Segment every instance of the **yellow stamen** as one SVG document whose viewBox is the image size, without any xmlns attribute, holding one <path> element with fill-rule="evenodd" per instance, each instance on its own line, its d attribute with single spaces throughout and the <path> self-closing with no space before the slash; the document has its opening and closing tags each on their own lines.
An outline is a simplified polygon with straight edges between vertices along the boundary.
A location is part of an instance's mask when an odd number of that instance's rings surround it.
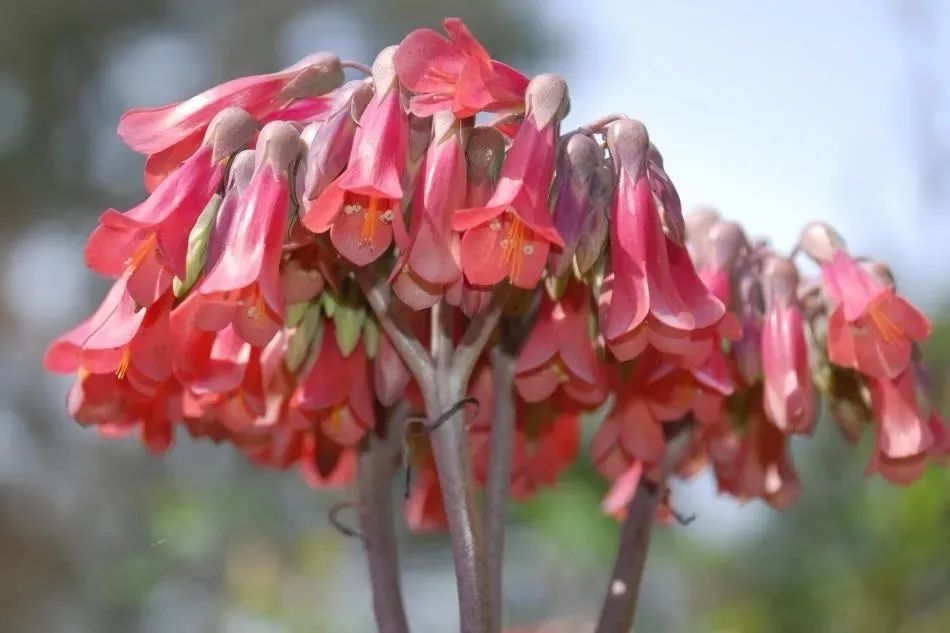
<svg viewBox="0 0 950 633">
<path fill-rule="evenodd" d="M 501 241 L 502 249 L 502 262 L 509 267 L 510 274 L 510 278 L 515 279 L 520 275 L 524 250 L 525 232 L 525 226 L 516 218 L 512 215 L 506 230 L 504 239 Z"/>
<path fill-rule="evenodd" d="M 130 364 L 131 356 L 130 348 L 126 347 L 123 352 L 115 372 L 118 379 L 124 379 L 128 370 Z"/>
<path fill-rule="evenodd" d="M 248 316 L 255 320 L 259 320 L 264 318 L 266 307 L 264 299 L 258 288 L 255 288 L 253 296 L 249 302 L 250 306 L 248 309 Z"/>
<path fill-rule="evenodd" d="M 327 425 L 326 430 L 333 432 L 340 433 L 343 422 L 343 408 L 340 404 L 333 407 L 327 421 Z"/>
<path fill-rule="evenodd" d="M 878 305 L 869 310 L 869 316 L 886 342 L 891 343 L 899 342 L 903 336 L 903 331 Z"/>
<path fill-rule="evenodd" d="M 364 246 L 372 243 L 375 237 L 377 226 L 379 219 L 379 199 L 375 196 L 369 197 L 369 205 L 363 220 L 360 245 Z"/>
</svg>

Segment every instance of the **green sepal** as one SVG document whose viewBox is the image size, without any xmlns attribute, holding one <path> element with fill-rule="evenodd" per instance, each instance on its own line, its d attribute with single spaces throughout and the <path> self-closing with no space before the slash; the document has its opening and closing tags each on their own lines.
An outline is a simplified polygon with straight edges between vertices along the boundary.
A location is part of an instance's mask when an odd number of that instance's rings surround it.
<svg viewBox="0 0 950 633">
<path fill-rule="evenodd" d="M 184 296 L 192 287 L 205 266 L 209 240 L 222 200 L 221 194 L 214 194 L 197 219 L 189 234 L 186 261 L 186 275 L 184 281 L 177 277 L 172 280 L 173 292 L 177 298 Z"/>
</svg>

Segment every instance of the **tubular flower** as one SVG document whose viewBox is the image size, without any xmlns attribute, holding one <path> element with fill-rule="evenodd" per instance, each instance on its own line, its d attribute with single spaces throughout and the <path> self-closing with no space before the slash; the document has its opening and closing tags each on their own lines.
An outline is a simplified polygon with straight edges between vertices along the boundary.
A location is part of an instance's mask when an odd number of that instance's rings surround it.
<svg viewBox="0 0 950 633">
<path fill-rule="evenodd" d="M 237 108 L 228 108 L 215 116 L 209 127 L 201 148 L 167 179 L 143 202 L 124 214 L 111 208 L 100 217 L 99 225 L 89 238 L 85 252 L 86 263 L 91 269 L 105 276 L 117 277 L 129 269 L 128 290 L 140 305 L 149 305 L 167 290 L 174 276 L 185 279 L 189 232 L 221 183 L 225 172 L 225 163 L 249 141 L 257 125 L 244 111 Z"/>
<path fill-rule="evenodd" d="M 521 397 L 528 402 L 540 402 L 549 398 L 560 388 L 565 395 L 582 405 L 596 406 L 606 397 L 606 375 L 597 358 L 593 341 L 589 333 L 589 295 L 584 286 L 572 282 L 561 298 L 555 301 L 545 294 L 539 309 L 539 316 L 517 360 L 515 384 Z"/>
<path fill-rule="evenodd" d="M 806 433 L 810 431 L 814 422 L 814 403 L 803 317 L 796 295 L 798 284 L 798 273 L 791 261 L 781 258 L 772 258 L 767 262 L 764 272 L 767 308 L 762 330 L 762 363 L 764 378 L 764 411 L 775 426 L 785 433 Z"/>
<path fill-rule="evenodd" d="M 442 22 L 449 39 L 430 29 L 418 29 L 410 33 L 399 46 L 394 57 L 396 71 L 403 86 L 416 94 L 409 103 L 415 116 L 426 117 L 448 109 L 458 119 L 470 117 L 481 111 L 515 110 L 521 107 L 529 80 L 519 72 L 500 62 L 491 60 L 488 53 L 458 18 L 448 18 Z"/>
<path fill-rule="evenodd" d="M 800 490 L 799 481 L 787 447 L 788 437 L 769 421 L 762 411 L 757 409 L 750 412 L 747 419 L 747 428 L 735 458 L 734 479 L 727 483 L 729 492 L 740 498 L 759 497 L 777 509 L 783 509 L 793 502 Z"/>
<path fill-rule="evenodd" d="M 317 53 L 284 70 L 275 73 L 241 78 L 224 83 L 184 101 L 159 107 L 133 109 L 123 114 L 118 125 L 118 135 L 133 150 L 149 156 L 146 166 L 146 186 L 151 191 L 198 148 L 202 137 L 215 115 L 231 105 L 243 108 L 254 118 L 262 119 L 300 99 L 325 94 L 341 84 L 343 77 L 339 59 L 330 53 Z"/>
<path fill-rule="evenodd" d="M 868 473 L 879 473 L 890 481 L 902 484 L 910 483 L 922 473 L 925 462 L 935 444 L 935 437 L 928 414 L 921 409 L 918 397 L 918 385 L 911 367 L 894 380 L 871 378 L 870 382 L 871 410 L 876 423 L 875 452 L 868 469 Z"/>
<path fill-rule="evenodd" d="M 533 288 L 540 280 L 551 244 L 562 247 L 564 243 L 553 224 L 548 206 L 548 195 L 554 171 L 554 149 L 560 119 L 566 111 L 568 100 L 566 85 L 562 79 L 552 75 L 540 75 L 531 81 L 526 94 L 526 117 L 511 145 L 501 170 L 497 188 L 485 206 L 458 210 L 453 220 L 453 229 L 464 232 L 461 245 L 462 268 L 468 281 L 477 285 L 494 285 L 507 277 L 513 285 L 523 288 Z"/>
<path fill-rule="evenodd" d="M 395 265 L 393 289 L 406 304 L 416 310 L 430 307 L 441 299 L 447 287 L 457 282 L 461 275 L 459 235 L 451 230 L 452 214 L 463 204 L 466 191 L 466 166 L 461 126 L 449 114 L 439 113 L 433 116 L 433 139 L 428 148 L 420 173 L 421 186 L 414 192 L 412 207 L 412 227 L 405 253 Z"/>
<path fill-rule="evenodd" d="M 393 66 L 394 47 L 389 47 L 379 54 L 373 67 L 374 95 L 363 112 L 354 139 L 347 167 L 304 211 L 301 217 L 303 225 L 315 234 L 329 231 L 332 244 L 340 254 L 357 266 L 364 266 L 378 259 L 391 245 L 395 230 L 397 242 L 405 244 L 407 238 L 402 220 L 401 201 L 403 197 L 402 174 L 405 168 L 408 148 L 408 119 L 403 109 L 400 91 Z"/>
<path fill-rule="evenodd" d="M 337 345 L 332 324 L 328 324 L 323 335 L 319 351 L 310 369 L 302 379 L 291 399 L 291 406 L 312 424 L 320 428 L 322 433 L 339 444 L 353 447 L 375 424 L 375 419 L 370 372 L 362 343 L 347 357 L 343 356 Z"/>
<path fill-rule="evenodd" d="M 236 332 L 247 342 L 260 347 L 270 341 L 284 321 L 284 301 L 281 291 L 279 273 L 282 246 L 285 237 L 289 204 L 289 170 L 302 149 L 296 129 L 285 122 L 272 122 L 265 127 L 258 142 L 256 173 L 243 193 L 223 236 L 221 253 L 197 288 L 205 303 L 199 318 L 211 329 L 220 329 L 233 322 Z"/>
<path fill-rule="evenodd" d="M 715 326 L 726 312 L 722 302 L 712 295 L 697 275 L 685 247 L 672 242 L 663 234 L 646 171 L 646 157 L 649 146 L 645 128 L 637 122 L 625 119 L 610 124 L 607 141 L 617 170 L 617 189 L 611 214 L 611 258 L 613 269 L 613 283 L 601 327 L 610 349 L 619 360 L 628 360 L 640 353 L 649 341 L 667 340 L 686 339 L 695 331 Z"/>
</svg>

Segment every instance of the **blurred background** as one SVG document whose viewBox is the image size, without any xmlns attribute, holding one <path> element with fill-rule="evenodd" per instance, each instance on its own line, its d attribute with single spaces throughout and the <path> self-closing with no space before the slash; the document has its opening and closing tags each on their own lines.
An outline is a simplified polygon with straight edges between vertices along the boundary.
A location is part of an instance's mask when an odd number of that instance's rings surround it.
<svg viewBox="0 0 950 633">
<path fill-rule="evenodd" d="M 437 26 L 443 16 L 461 15 L 494 55 L 530 73 L 554 71 L 566 76 L 572 91 L 571 128 L 603 113 L 622 110 L 646 122 L 688 207 L 706 201 L 783 248 L 792 244 L 802 223 L 820 216 L 847 234 L 854 251 L 890 260 L 905 292 L 934 315 L 935 336 L 928 350 L 940 395 L 950 394 L 950 256 L 950 4 L 937 0 L 681 3 L 465 0 L 30 0 L 0 0 L 0 557 L 0 633 L 233 633 L 362 632 L 372 630 L 368 584 L 359 543 L 340 536 L 326 521 L 327 507 L 347 494 L 314 494 L 293 474 L 254 471 L 229 449 L 180 440 L 165 460 L 152 457 L 134 440 L 106 442 L 67 419 L 63 404 L 68 380 L 43 374 L 39 362 L 47 341 L 97 305 L 104 286 L 82 267 L 81 248 L 101 209 L 126 208 L 141 198 L 141 162 L 113 134 L 117 118 L 126 108 L 181 99 L 230 77 L 274 70 L 319 49 L 370 62 L 375 51 L 420 26 Z M 698 517 L 690 526 L 658 529 L 641 600 L 638 631 L 940 633 L 950 630 L 950 473 L 932 470 L 910 489 L 896 489 L 861 476 L 870 446 L 848 447 L 832 424 L 822 423 L 814 439 L 793 446 L 805 490 L 799 502 L 781 516 L 756 502 L 745 506 L 717 498 L 712 480 L 702 477 L 676 489 L 679 508 Z M 605 484 L 580 462 L 561 487 L 513 510 L 506 589 L 508 619 L 511 626 L 558 618 L 570 632 L 597 611 L 614 547 L 616 525 L 598 512 Z M 414 632 L 457 631 L 454 581 L 445 537 L 409 535 L 400 525 L 405 592 Z"/>
</svg>

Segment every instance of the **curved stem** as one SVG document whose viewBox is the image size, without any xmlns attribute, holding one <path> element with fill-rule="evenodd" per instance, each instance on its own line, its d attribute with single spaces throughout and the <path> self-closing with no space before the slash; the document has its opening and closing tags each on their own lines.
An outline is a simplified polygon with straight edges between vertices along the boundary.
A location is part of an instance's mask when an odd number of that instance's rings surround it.
<svg viewBox="0 0 950 633">
<path fill-rule="evenodd" d="M 492 409 L 488 474 L 484 490 L 486 546 L 486 563 L 493 620 L 499 628 L 502 620 L 503 576 L 503 567 L 508 494 L 511 468 L 515 420 L 515 404 L 513 386 L 517 355 L 499 345 L 492 350 Z"/>
<path fill-rule="evenodd" d="M 341 67 L 346 68 L 350 68 L 358 70 L 368 75 L 372 75 L 372 68 L 369 66 L 361 62 L 353 60 L 345 60 L 341 62 Z"/>
<path fill-rule="evenodd" d="M 399 577 L 398 554 L 394 526 L 391 480 L 398 465 L 405 421 L 408 411 L 408 403 L 402 402 L 389 412 L 385 438 L 378 437 L 375 433 L 370 433 L 365 449 L 359 452 L 357 466 L 357 475 L 359 494 L 358 512 L 364 547 L 367 557 L 372 589 L 374 615 L 379 633 L 408 633 L 409 629 L 403 603 Z"/>
<path fill-rule="evenodd" d="M 467 384 L 476 363 L 484 349 L 491 335 L 495 330 L 501 317 L 502 311 L 508 298 L 508 286 L 501 285 L 494 288 L 489 304 L 470 321 L 463 335 L 453 356 L 451 366 L 451 372 L 463 386 Z"/>
</svg>

